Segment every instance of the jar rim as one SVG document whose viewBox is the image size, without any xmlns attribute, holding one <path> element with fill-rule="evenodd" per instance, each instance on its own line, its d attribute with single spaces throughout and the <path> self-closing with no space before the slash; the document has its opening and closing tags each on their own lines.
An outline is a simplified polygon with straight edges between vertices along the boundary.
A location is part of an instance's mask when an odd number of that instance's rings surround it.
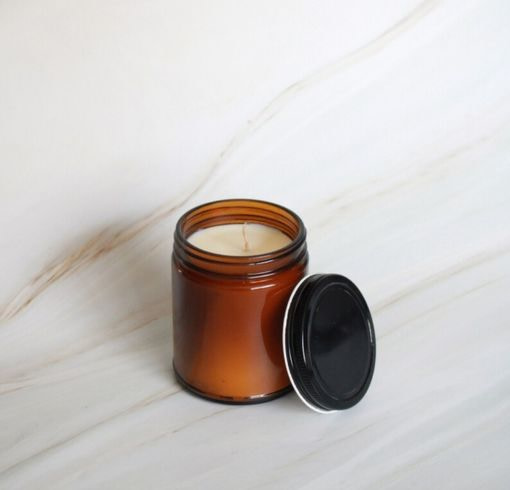
<svg viewBox="0 0 510 490">
<path fill-rule="evenodd" d="M 286 207 L 276 203 L 264 200 L 244 198 L 232 198 L 213 201 L 198 205 L 190 209 L 181 216 L 176 225 L 174 237 L 174 243 L 184 247 L 190 256 L 198 258 L 203 261 L 212 262 L 217 262 L 244 265 L 258 265 L 270 262 L 293 253 L 301 247 L 306 239 L 306 229 L 302 220 L 296 213 Z M 292 220 L 296 228 L 296 232 L 294 236 L 287 235 L 291 240 L 288 244 L 281 248 L 260 254 L 246 255 L 227 255 L 208 251 L 194 245 L 187 239 L 193 232 L 204 228 L 198 227 L 190 233 L 186 234 L 185 229 L 185 225 L 191 218 L 202 210 L 219 209 L 221 205 L 234 208 L 245 205 L 248 208 L 258 209 L 257 204 L 267 207 L 265 210 L 270 212 L 273 207 L 275 216 L 279 211 L 284 213 L 288 219 Z M 275 224 L 268 225 L 277 228 Z M 206 217 L 203 222 L 208 222 Z M 230 224 L 228 222 L 220 224 Z M 224 216 L 228 216 L 227 212 Z"/>
</svg>

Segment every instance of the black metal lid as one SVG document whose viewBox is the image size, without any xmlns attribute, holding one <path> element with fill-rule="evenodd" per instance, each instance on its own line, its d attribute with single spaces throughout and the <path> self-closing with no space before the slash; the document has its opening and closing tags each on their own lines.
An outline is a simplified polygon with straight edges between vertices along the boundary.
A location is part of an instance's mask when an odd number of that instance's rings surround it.
<svg viewBox="0 0 510 490">
<path fill-rule="evenodd" d="M 285 362 L 290 379 L 297 393 L 304 403 L 315 411 L 327 413 L 351 407 L 363 398 L 371 382 L 375 363 L 375 335 L 371 315 L 366 302 L 358 288 L 348 278 L 335 274 L 317 274 L 305 277 L 295 288 L 289 300 L 284 320 L 283 339 Z"/>
</svg>

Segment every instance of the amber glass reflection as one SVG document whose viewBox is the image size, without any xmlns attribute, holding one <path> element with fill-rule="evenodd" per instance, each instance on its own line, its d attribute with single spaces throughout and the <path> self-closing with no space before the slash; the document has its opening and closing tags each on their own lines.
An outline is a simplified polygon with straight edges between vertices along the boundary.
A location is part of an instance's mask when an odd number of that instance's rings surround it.
<svg viewBox="0 0 510 490">
<path fill-rule="evenodd" d="M 178 378 L 187 388 L 202 396 L 219 401 L 238 403 L 250 403 L 268 400 L 286 392 L 290 387 L 284 363 L 281 338 L 283 318 L 287 301 L 294 286 L 306 273 L 308 259 L 305 228 L 300 218 L 288 209 L 268 202 L 238 199 L 213 202 L 193 209 L 181 217 L 176 226 L 172 270 L 173 294 L 174 368 Z M 265 254 L 250 256 L 229 256 L 211 253 L 191 245 L 186 239 L 195 231 L 212 226 L 246 222 L 273 226 L 288 235 L 293 240 L 284 248 Z"/>
</svg>

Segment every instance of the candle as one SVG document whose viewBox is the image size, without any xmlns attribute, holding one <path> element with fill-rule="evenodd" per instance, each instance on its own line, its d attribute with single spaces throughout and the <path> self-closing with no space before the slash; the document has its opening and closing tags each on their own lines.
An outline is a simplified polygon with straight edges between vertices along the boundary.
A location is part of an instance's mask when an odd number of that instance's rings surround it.
<svg viewBox="0 0 510 490">
<path fill-rule="evenodd" d="M 243 224 L 229 224 L 214 226 L 196 231 L 188 237 L 189 243 L 205 251 L 217 254 L 236 256 L 244 256 L 264 254 L 275 251 L 284 247 L 291 242 L 290 238 L 279 230 L 273 227 L 261 224 L 253 223 L 245 223 Z"/>
<path fill-rule="evenodd" d="M 290 382 L 285 366 L 282 345 L 283 319 L 287 302 L 292 290 L 306 273 L 308 260 L 305 228 L 299 217 L 289 210 L 275 204 L 255 200 L 235 199 L 204 204 L 185 213 L 176 225 L 172 270 L 174 354 L 174 368 L 177 378 L 186 388 L 206 398 L 233 403 L 250 403 L 270 400 L 287 392 L 290 388 Z"/>
</svg>

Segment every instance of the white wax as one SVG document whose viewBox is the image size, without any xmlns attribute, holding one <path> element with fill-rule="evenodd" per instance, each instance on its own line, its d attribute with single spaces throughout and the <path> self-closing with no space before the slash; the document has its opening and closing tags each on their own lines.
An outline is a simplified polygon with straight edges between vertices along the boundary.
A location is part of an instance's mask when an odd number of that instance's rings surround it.
<svg viewBox="0 0 510 490">
<path fill-rule="evenodd" d="M 199 248 L 209 252 L 225 255 L 236 256 L 247 256 L 268 253 L 282 248 L 291 242 L 290 238 L 279 230 L 275 228 L 260 224 L 248 223 L 246 224 L 230 224 L 214 226 L 199 230 L 189 236 L 187 240 L 193 245 Z"/>
</svg>

